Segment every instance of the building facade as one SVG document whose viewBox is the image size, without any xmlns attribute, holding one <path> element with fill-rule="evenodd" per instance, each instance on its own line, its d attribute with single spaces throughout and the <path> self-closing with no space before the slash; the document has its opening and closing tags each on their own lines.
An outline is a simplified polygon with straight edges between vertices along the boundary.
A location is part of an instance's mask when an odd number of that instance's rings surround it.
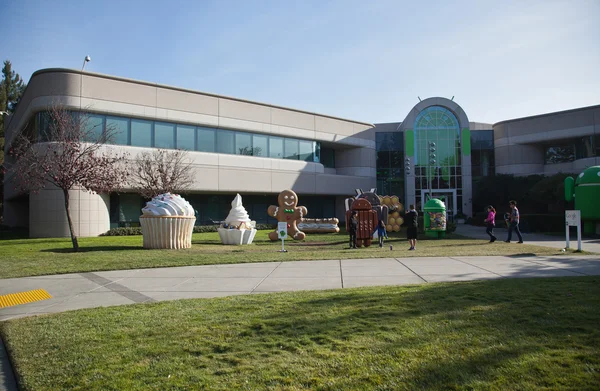
<svg viewBox="0 0 600 391">
<path fill-rule="evenodd" d="M 344 217 L 344 199 L 355 194 L 355 190 L 376 188 L 380 195 L 397 195 L 403 203 L 421 206 L 428 197 L 441 197 L 447 203 L 449 215 L 472 214 L 473 181 L 496 172 L 523 175 L 530 173 L 549 173 L 598 163 L 599 141 L 596 137 L 600 106 L 491 124 L 470 122 L 464 110 L 453 99 L 431 98 L 418 102 L 408 113 L 402 122 L 371 124 L 267 104 L 111 76 L 66 69 L 44 69 L 33 74 L 16 112 L 7 121 L 5 151 L 9 149 L 13 136 L 26 127 L 33 128 L 40 142 L 44 142 L 48 107 L 58 104 L 75 112 L 84 112 L 95 126 L 117 130 L 116 139 L 107 149 L 116 152 L 126 152 L 133 161 L 141 153 L 157 148 L 187 150 L 195 175 L 194 183 L 184 194 L 198 212 L 198 224 L 209 224 L 224 218 L 236 193 L 240 193 L 251 218 L 259 222 L 274 223 L 267 213 L 268 206 L 276 201 L 276 194 L 285 189 L 294 189 L 312 218 Z M 136 226 L 145 201 L 133 189 L 125 187 L 117 194 L 91 194 L 74 189 L 70 194 L 75 230 L 79 236 L 95 236 L 117 226 Z M 69 236 L 61 191 L 48 188 L 36 194 L 18 194 L 13 189 L 10 172 L 5 176 L 4 225 L 27 226 L 32 237 Z M 574 141 L 573 151 L 554 140 Z"/>
</svg>

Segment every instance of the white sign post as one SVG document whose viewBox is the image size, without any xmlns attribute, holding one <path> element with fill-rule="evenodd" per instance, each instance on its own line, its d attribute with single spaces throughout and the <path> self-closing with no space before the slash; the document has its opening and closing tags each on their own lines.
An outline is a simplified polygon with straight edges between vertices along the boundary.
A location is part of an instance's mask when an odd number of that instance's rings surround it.
<svg viewBox="0 0 600 391">
<path fill-rule="evenodd" d="M 288 223 L 286 222 L 278 222 L 277 230 L 278 234 L 278 238 L 280 238 L 282 242 L 282 247 L 280 251 L 278 252 L 286 252 L 288 251 L 284 249 L 284 241 L 288 236 L 287 231 L 288 227 Z"/>
<path fill-rule="evenodd" d="M 570 234 L 569 230 L 570 226 L 577 226 L 578 250 L 576 250 L 582 252 L 581 237 L 581 225 L 580 210 L 566 210 L 565 213 L 566 240 L 566 249 L 570 248 Z"/>
</svg>

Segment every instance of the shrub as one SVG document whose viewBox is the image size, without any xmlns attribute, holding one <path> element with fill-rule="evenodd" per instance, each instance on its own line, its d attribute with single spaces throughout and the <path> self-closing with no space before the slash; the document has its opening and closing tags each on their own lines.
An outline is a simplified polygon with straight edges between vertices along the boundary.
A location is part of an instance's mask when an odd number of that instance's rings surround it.
<svg viewBox="0 0 600 391">
<path fill-rule="evenodd" d="M 99 236 L 125 236 L 142 235 L 142 231 L 141 227 L 120 227 L 118 228 L 113 228 L 106 232 Z M 193 233 L 217 232 L 217 225 L 205 225 L 203 226 L 194 226 Z M 269 224 L 257 224 L 256 227 L 257 230 L 271 230 L 276 228 L 276 226 Z"/>
<path fill-rule="evenodd" d="M 520 220 L 520 229 L 524 232 L 560 232 L 565 230 L 565 219 L 564 215 L 540 214 L 528 214 L 526 215 L 521 215 Z"/>
<path fill-rule="evenodd" d="M 448 233 L 452 233 L 456 231 L 457 225 L 456 223 L 451 222 L 447 222 L 446 228 L 446 232 Z"/>
<path fill-rule="evenodd" d="M 100 235 L 101 236 L 123 236 L 142 235 L 142 232 L 141 227 L 120 227 L 118 228 L 113 228 L 106 232 Z"/>
</svg>

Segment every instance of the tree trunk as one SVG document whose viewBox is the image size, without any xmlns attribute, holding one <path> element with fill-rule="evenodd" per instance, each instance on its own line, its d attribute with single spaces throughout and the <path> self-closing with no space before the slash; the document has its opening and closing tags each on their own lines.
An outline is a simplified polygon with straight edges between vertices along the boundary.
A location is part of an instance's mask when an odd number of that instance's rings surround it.
<svg viewBox="0 0 600 391">
<path fill-rule="evenodd" d="M 73 225 L 70 213 L 69 206 L 69 195 L 68 190 L 63 189 L 64 200 L 65 208 L 67 216 L 70 232 L 72 242 L 74 251 L 76 251 L 77 252 L 79 248 L 78 244 L 77 237 L 74 232 Z"/>
</svg>

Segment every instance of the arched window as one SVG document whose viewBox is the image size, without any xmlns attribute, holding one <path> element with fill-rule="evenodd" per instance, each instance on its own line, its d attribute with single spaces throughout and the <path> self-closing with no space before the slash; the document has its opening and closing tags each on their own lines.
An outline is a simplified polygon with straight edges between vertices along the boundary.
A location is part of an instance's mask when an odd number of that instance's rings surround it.
<svg viewBox="0 0 600 391">
<path fill-rule="evenodd" d="M 421 189 L 456 189 L 457 197 L 462 195 L 460 128 L 457 118 L 451 111 L 444 107 L 438 106 L 430 106 L 419 113 L 414 123 L 415 141 L 415 187 L 417 191 L 417 199 Z"/>
</svg>

